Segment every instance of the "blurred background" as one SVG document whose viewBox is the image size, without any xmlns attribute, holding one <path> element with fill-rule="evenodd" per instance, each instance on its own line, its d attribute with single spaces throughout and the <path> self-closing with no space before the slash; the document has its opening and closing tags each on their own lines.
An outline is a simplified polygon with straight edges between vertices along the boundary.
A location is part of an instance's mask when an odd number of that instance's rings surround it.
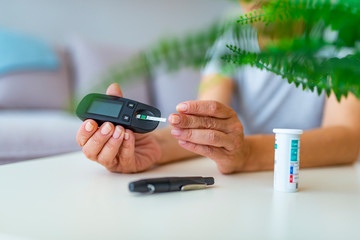
<svg viewBox="0 0 360 240">
<path fill-rule="evenodd" d="M 237 1 L 215 0 L 41 0 L 0 0 L 0 164 L 11 163 L 24 160 L 80 150 L 75 141 L 75 135 L 81 123 L 68 109 L 70 101 L 74 98 L 81 98 L 93 86 L 102 81 L 104 75 L 110 68 L 127 60 L 136 52 L 149 46 L 162 37 L 171 36 L 181 36 L 186 33 L 202 29 L 217 21 L 230 12 L 239 11 Z M 184 69 L 170 74 L 160 70 L 122 87 L 126 97 L 154 105 L 160 109 L 164 118 L 174 111 L 177 103 L 196 98 L 197 86 L 201 76 L 200 70 Z"/>
<path fill-rule="evenodd" d="M 0 18 L 1 26 L 36 36 L 52 43 L 59 44 L 66 42 L 70 36 L 79 36 L 99 43 L 141 48 L 151 44 L 160 37 L 174 34 L 178 35 L 192 29 L 199 29 L 222 17 L 224 13 L 237 6 L 239 4 L 225 0 L 112 0 L 13 0 L 9 1 L 0 0 L 1 11 Z"/>
</svg>

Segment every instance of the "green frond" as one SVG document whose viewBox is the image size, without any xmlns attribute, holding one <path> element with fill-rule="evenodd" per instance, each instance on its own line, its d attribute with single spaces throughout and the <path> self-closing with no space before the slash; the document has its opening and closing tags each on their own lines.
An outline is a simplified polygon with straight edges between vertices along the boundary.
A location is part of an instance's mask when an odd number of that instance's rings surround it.
<svg viewBox="0 0 360 240">
<path fill-rule="evenodd" d="M 175 71 L 183 67 L 191 67 L 200 68 L 210 60 L 211 56 L 207 55 L 208 49 L 227 31 L 242 31 L 243 25 L 250 24 L 263 25 L 265 29 L 278 37 L 278 41 L 271 45 L 267 45 L 265 50 L 259 53 L 250 53 L 233 45 L 226 45 L 232 53 L 224 56 L 224 71 L 232 70 L 243 65 L 249 65 L 275 73 L 297 87 L 306 90 L 315 91 L 319 94 L 325 92 L 328 97 L 333 92 L 338 100 L 351 93 L 360 98 L 360 0 L 273 0 L 265 4 L 261 8 L 242 15 L 237 19 L 221 24 L 214 24 L 206 29 L 193 33 L 186 34 L 182 37 L 162 39 L 147 50 L 140 52 L 126 63 L 120 66 L 115 66 L 104 79 L 95 89 L 113 82 L 123 83 L 136 80 L 137 77 L 148 74 L 155 68 L 159 66 L 168 71 Z M 296 23 L 304 25 L 304 34 L 300 36 L 293 36 L 289 34 L 289 28 Z M 346 56 L 338 57 L 339 53 L 344 48 L 353 50 Z M 327 49 L 333 49 L 337 54 L 324 55 Z"/>
<path fill-rule="evenodd" d="M 278 36 L 284 36 L 275 44 L 267 46 L 267 50 L 260 53 L 254 59 L 253 54 L 242 52 L 234 46 L 228 47 L 234 54 L 225 58 L 229 61 L 234 62 L 238 65 L 251 64 L 261 69 L 265 69 L 287 79 L 289 83 L 293 84 L 297 87 L 302 86 L 303 90 L 308 89 L 312 91 L 317 91 L 320 95 L 323 91 L 329 96 L 333 91 L 339 101 L 342 96 L 347 96 L 349 92 L 360 98 L 360 60 L 359 56 L 360 28 L 360 1 L 354 0 L 339 0 L 335 1 L 327 0 L 277 0 L 269 3 L 260 10 L 256 11 L 251 15 L 245 14 L 240 17 L 239 23 L 243 24 L 247 24 L 253 19 L 261 17 L 266 25 L 276 24 L 297 21 L 302 22 L 306 24 L 305 34 L 299 38 L 287 36 L 288 28 L 275 28 Z M 325 51 L 328 48 L 340 50 L 345 47 L 353 50 L 354 53 L 340 59 L 336 56 L 321 56 L 321 51 Z M 338 35 L 333 42 L 326 38 L 326 34 L 331 30 Z"/>
</svg>

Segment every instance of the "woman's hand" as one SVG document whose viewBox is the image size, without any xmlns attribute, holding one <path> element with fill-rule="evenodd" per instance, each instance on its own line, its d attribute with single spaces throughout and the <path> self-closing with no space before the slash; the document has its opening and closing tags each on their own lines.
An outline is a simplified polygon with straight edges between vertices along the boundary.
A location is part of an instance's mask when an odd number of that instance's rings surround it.
<svg viewBox="0 0 360 240">
<path fill-rule="evenodd" d="M 176 109 L 181 114 L 173 114 L 169 116 L 169 122 L 174 127 L 171 132 L 174 137 L 178 139 L 179 145 L 188 150 L 207 157 L 215 161 L 220 171 L 225 174 L 233 173 L 241 170 L 249 156 L 250 152 L 249 146 L 244 139 L 243 127 L 234 110 L 216 101 L 190 101 L 179 104 Z"/>
<path fill-rule="evenodd" d="M 161 156 L 161 149 L 158 143 L 155 139 L 152 134 L 136 134 L 131 131 L 120 126 L 115 127 L 112 123 L 106 122 L 99 129 L 97 124 L 94 120 L 88 119 L 83 123 L 78 131 L 76 138 L 77 142 L 83 149 L 85 156 L 91 160 L 98 162 L 112 172 L 133 173 L 143 171 L 151 167 Z M 107 90 L 106 94 L 121 97 L 123 96 L 121 90 L 117 84 L 111 84 Z"/>
</svg>

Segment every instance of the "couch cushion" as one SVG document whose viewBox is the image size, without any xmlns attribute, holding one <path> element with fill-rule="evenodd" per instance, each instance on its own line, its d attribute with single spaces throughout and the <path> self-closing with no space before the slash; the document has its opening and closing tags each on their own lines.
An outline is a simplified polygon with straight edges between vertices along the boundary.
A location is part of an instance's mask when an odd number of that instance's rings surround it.
<svg viewBox="0 0 360 240">
<path fill-rule="evenodd" d="M 41 157 L 63 153 L 80 150 L 82 149 L 77 144 L 75 138 L 78 129 L 82 122 L 78 118 L 63 111 L 37 110 L 18 111 L 12 110 L 1 110 L 0 115 L 0 164 Z"/>
<path fill-rule="evenodd" d="M 25 35 L 2 29 L 0 29 L 0 74 L 6 74 L 19 71 L 26 70 L 31 70 L 36 69 L 40 70 L 47 69 L 53 70 L 58 68 L 59 63 L 58 58 L 56 54 L 52 48 L 46 43 L 38 39 Z"/>
<path fill-rule="evenodd" d="M 60 61 L 59 69 L 53 71 L 49 70 L 32 70 L 14 73 L 0 76 L 0 109 L 2 108 L 11 109 L 9 108 L 26 109 L 31 108 L 64 109 L 68 107 L 68 100 L 71 96 L 69 70 L 69 61 L 65 51 L 61 50 L 57 51 Z"/>
<path fill-rule="evenodd" d="M 69 43 L 69 49 L 71 53 L 75 76 L 75 90 L 76 100 L 78 101 L 85 95 L 91 92 L 105 93 L 108 84 L 103 84 L 101 87 L 94 89 L 94 87 L 99 85 L 106 77 L 110 70 L 118 65 L 119 66 L 135 54 L 136 51 L 123 47 L 101 45 L 82 40 L 78 38 L 76 39 L 72 39 Z M 148 91 L 147 75 L 129 82 L 121 85 L 124 97 L 131 98 L 144 103 L 150 103 L 150 99 Z"/>
</svg>

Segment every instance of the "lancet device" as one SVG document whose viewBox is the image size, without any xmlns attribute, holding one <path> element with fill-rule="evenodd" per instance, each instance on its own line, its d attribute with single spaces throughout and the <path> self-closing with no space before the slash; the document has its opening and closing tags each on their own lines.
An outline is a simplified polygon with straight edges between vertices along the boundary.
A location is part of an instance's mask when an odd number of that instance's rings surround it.
<svg viewBox="0 0 360 240">
<path fill-rule="evenodd" d="M 84 97 L 79 104 L 76 110 L 76 114 L 81 120 L 92 119 L 96 121 L 99 125 L 99 126 L 105 122 L 110 122 L 116 125 L 120 125 L 137 133 L 145 133 L 150 132 L 156 129 L 159 123 L 159 121 L 166 122 L 166 118 L 161 118 L 161 114 L 160 110 L 154 107 L 129 99 L 101 94 L 91 93 Z"/>
</svg>

